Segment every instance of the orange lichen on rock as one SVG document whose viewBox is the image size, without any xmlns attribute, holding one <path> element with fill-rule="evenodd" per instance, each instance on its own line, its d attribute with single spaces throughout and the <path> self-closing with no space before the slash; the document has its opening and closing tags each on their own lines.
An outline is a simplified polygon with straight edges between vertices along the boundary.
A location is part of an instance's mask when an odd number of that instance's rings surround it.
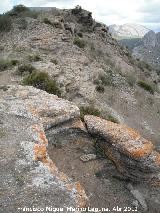
<svg viewBox="0 0 160 213">
<path fill-rule="evenodd" d="M 137 140 L 141 138 L 141 136 L 138 132 L 131 128 L 125 125 L 123 125 L 121 126 L 122 130 L 123 131 L 130 136 L 133 140 Z"/>
<path fill-rule="evenodd" d="M 75 185 L 75 187 L 78 193 L 77 196 L 78 194 L 77 198 L 78 202 L 78 205 L 81 209 L 83 207 L 87 207 L 88 205 L 88 199 L 85 193 L 84 189 L 78 181 Z"/>
<path fill-rule="evenodd" d="M 160 155 L 157 151 L 156 154 L 156 156 L 154 162 L 156 165 L 160 167 Z"/>
<path fill-rule="evenodd" d="M 110 143 L 118 148 L 120 152 L 122 152 L 127 155 L 133 158 L 143 158 L 149 156 L 149 155 L 152 151 L 154 147 L 152 143 L 152 142 L 149 141 L 141 137 L 141 136 L 138 132 L 133 129 L 126 126 L 127 125 L 116 124 L 110 121 L 107 121 L 98 117 L 92 116 L 85 116 L 85 121 L 88 129 L 91 134 L 95 133 L 100 135 Z"/>
<path fill-rule="evenodd" d="M 105 153 L 115 164 L 118 170 L 125 176 L 133 181 L 137 181 L 141 180 L 149 182 L 158 185 L 160 182 L 160 153 L 156 152 L 154 146 L 152 142 L 143 138 L 138 132 L 133 129 L 126 126 L 127 125 L 116 124 L 112 122 L 108 121 L 92 115 L 86 115 L 84 119 L 89 133 L 97 136 L 103 140 L 98 140 L 99 146 L 103 149 Z"/>
<path fill-rule="evenodd" d="M 136 158 L 136 159 L 140 158 L 144 158 L 149 156 L 153 150 L 154 146 L 150 141 L 146 141 L 141 144 L 141 142 L 133 141 L 132 139 L 132 143 L 128 143 L 130 142 L 124 144 L 123 147 L 123 152 L 128 155 L 132 157 L 132 158 Z"/>
<path fill-rule="evenodd" d="M 42 141 L 46 144 L 48 144 L 48 141 L 46 137 L 44 132 L 42 130 L 40 133 L 39 131 L 39 136 L 41 140 Z"/>
<path fill-rule="evenodd" d="M 79 208 L 87 207 L 88 205 L 88 199 L 85 193 L 84 189 L 80 183 L 81 182 L 77 182 L 74 184 L 67 184 L 66 187 L 69 191 L 72 191 L 73 189 L 74 188 L 77 192 L 76 196 L 77 202 Z"/>
<path fill-rule="evenodd" d="M 38 116 L 38 112 L 37 108 L 36 108 L 33 106 L 32 105 L 28 105 L 27 108 L 28 111 L 34 116 Z"/>
<path fill-rule="evenodd" d="M 35 144 L 34 149 L 35 156 L 35 160 L 40 160 L 41 161 L 46 160 L 47 156 L 46 152 L 47 154 L 46 149 L 46 145 Z"/>
<path fill-rule="evenodd" d="M 48 144 L 48 141 L 44 132 L 41 127 L 37 124 L 34 124 L 32 127 L 33 131 L 35 131 L 38 135 L 39 141 L 43 144 Z"/>
</svg>

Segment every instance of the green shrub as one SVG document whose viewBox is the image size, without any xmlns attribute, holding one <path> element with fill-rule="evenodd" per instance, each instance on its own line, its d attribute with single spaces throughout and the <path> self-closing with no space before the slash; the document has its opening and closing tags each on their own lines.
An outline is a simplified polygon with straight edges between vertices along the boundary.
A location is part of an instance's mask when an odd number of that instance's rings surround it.
<svg viewBox="0 0 160 213">
<path fill-rule="evenodd" d="M 106 119 L 110 121 L 115 123 L 119 123 L 119 120 L 113 116 L 112 115 L 108 115 Z"/>
<path fill-rule="evenodd" d="M 28 17 L 35 18 L 36 20 L 37 16 L 38 18 L 39 12 L 30 10 L 29 8 L 23 5 L 18 5 L 14 6 L 12 10 L 7 13 L 7 14 L 11 16 L 14 15 L 15 15 L 19 17 Z"/>
<path fill-rule="evenodd" d="M 42 58 L 38 55 L 29 55 L 28 57 L 31 62 L 34 62 L 42 60 L 40 59 Z"/>
<path fill-rule="evenodd" d="M 9 68 L 11 64 L 10 61 L 2 59 L 0 59 L 0 71 L 3 71 Z"/>
<path fill-rule="evenodd" d="M 23 85 L 28 85 L 33 86 L 39 89 L 46 91 L 46 92 L 60 96 L 61 96 L 61 91 L 59 86 L 56 81 L 51 79 L 47 73 L 43 72 L 34 72 L 30 74 L 23 79 Z"/>
<path fill-rule="evenodd" d="M 133 87 L 135 85 L 136 81 L 136 77 L 132 74 L 128 74 L 125 76 L 126 80 L 131 87 Z"/>
<path fill-rule="evenodd" d="M 54 26 L 54 25 L 48 18 L 44 18 L 43 21 L 44 23 L 49 25 Z"/>
<path fill-rule="evenodd" d="M 80 116 L 82 121 L 84 121 L 84 117 L 85 115 L 89 115 L 100 116 L 101 115 L 101 111 L 100 113 L 99 109 L 89 106 L 84 106 L 80 107 Z"/>
<path fill-rule="evenodd" d="M 58 60 L 56 59 L 51 59 L 50 61 L 56 65 L 58 64 Z"/>
<path fill-rule="evenodd" d="M 104 93 L 105 89 L 103 85 L 102 84 L 98 84 L 97 86 L 96 84 L 96 90 L 101 93 Z"/>
<path fill-rule="evenodd" d="M 83 37 L 83 33 L 82 32 L 78 32 L 77 35 L 82 38 Z"/>
<path fill-rule="evenodd" d="M 27 73 L 31 74 L 34 70 L 35 72 L 35 67 L 34 67 L 30 64 L 22 64 L 24 65 L 20 65 L 18 68 L 17 73 L 21 75 L 25 74 L 29 74 Z"/>
<path fill-rule="evenodd" d="M 21 13 L 25 13 L 23 12 L 29 11 L 29 8 L 25 7 L 27 6 L 21 5 L 17 5 L 13 7 L 12 11 L 18 14 Z"/>
<path fill-rule="evenodd" d="M 86 42 L 84 40 L 79 38 L 80 37 L 75 37 L 73 43 L 79 47 L 80 48 L 84 48 L 86 46 Z"/>
<path fill-rule="evenodd" d="M 113 85 L 113 74 L 112 70 L 109 70 L 104 73 L 106 74 L 100 74 L 98 78 L 99 78 L 100 81 L 101 79 L 102 85 L 106 86 L 110 86 Z"/>
<path fill-rule="evenodd" d="M 0 138 L 4 137 L 6 134 L 3 128 L 0 128 Z"/>
<path fill-rule="evenodd" d="M 10 61 L 11 65 L 15 66 L 19 64 L 19 61 L 17 59 L 13 59 Z"/>
<path fill-rule="evenodd" d="M 152 94 L 154 94 L 154 90 L 152 86 L 147 82 L 142 80 L 139 80 L 137 83 L 137 85 L 144 89 Z"/>
<path fill-rule="evenodd" d="M 6 32 L 10 31 L 12 27 L 12 23 L 11 18 L 7 15 L 0 15 L 0 32 Z"/>
</svg>

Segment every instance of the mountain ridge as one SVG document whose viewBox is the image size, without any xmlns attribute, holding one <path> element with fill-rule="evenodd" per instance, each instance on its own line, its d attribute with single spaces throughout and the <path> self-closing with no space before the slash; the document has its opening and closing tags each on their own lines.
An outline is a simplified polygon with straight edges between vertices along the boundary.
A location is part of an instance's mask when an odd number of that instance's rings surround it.
<svg viewBox="0 0 160 213">
<path fill-rule="evenodd" d="M 116 25 L 109 25 L 109 31 L 113 36 L 122 37 L 127 37 L 131 38 L 135 37 L 138 38 L 143 37 L 148 31 L 149 33 L 149 29 L 142 25 L 138 24 L 130 23 L 126 23 L 128 24 Z"/>
</svg>

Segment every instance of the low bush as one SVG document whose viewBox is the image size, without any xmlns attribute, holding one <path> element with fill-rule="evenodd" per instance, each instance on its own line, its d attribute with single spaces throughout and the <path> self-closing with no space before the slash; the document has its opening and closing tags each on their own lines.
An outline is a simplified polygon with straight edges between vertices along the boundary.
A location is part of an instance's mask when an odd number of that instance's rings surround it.
<svg viewBox="0 0 160 213">
<path fill-rule="evenodd" d="M 30 9 L 23 5 L 17 5 L 13 7 L 12 11 L 18 14 L 21 13 L 28 12 L 29 10 Z"/>
<path fill-rule="evenodd" d="M 36 67 L 34 67 L 30 64 L 25 64 L 18 66 L 18 68 L 17 73 L 21 75 L 26 74 L 30 74 L 37 69 L 34 68 Z"/>
<path fill-rule="evenodd" d="M 44 18 L 43 21 L 44 23 L 49 25 L 54 26 L 54 25 L 48 18 Z"/>
<path fill-rule="evenodd" d="M 14 6 L 12 10 L 7 13 L 7 14 L 11 16 L 15 16 L 15 15 L 19 17 L 30 17 L 36 19 L 38 17 L 39 13 L 38 11 L 31 10 L 27 7 L 23 5 L 17 5 L 15 6 Z"/>
<path fill-rule="evenodd" d="M 55 80 L 52 80 L 47 73 L 43 72 L 34 72 L 25 77 L 24 78 L 22 83 L 24 84 L 22 85 L 28 85 L 33 86 L 39 89 L 46 91 L 46 92 L 60 96 L 61 96 L 61 92 L 60 88 L 58 84 Z"/>
<path fill-rule="evenodd" d="M 0 15 L 0 32 L 6 32 L 10 31 L 12 27 L 12 23 L 11 18 L 7 15 Z"/>
<path fill-rule="evenodd" d="M 80 107 L 80 116 L 82 121 L 84 121 L 84 117 L 85 115 L 89 115 L 100 116 L 101 115 L 101 111 L 100 113 L 99 109 L 89 106 L 84 106 Z"/>
<path fill-rule="evenodd" d="M 126 80 L 131 87 L 133 87 L 135 85 L 136 81 L 136 77 L 132 74 L 128 74 L 125 76 Z"/>
<path fill-rule="evenodd" d="M 57 65 L 58 64 L 58 60 L 56 59 L 52 59 L 50 60 L 53 64 Z"/>
<path fill-rule="evenodd" d="M 80 48 L 84 48 L 86 46 L 86 42 L 82 39 L 78 38 L 80 37 L 75 37 L 73 43 Z"/>
<path fill-rule="evenodd" d="M 9 68 L 11 65 L 10 61 L 2 59 L 0 59 L 0 71 L 3 71 Z"/>
<path fill-rule="evenodd" d="M 41 57 L 40 56 L 36 54 L 37 55 L 29 55 L 28 57 L 31 62 L 41 61 Z"/>
<path fill-rule="evenodd" d="M 108 115 L 106 119 L 114 123 L 119 123 L 119 120 L 113 116 L 112 115 Z"/>
<path fill-rule="evenodd" d="M 12 59 L 10 62 L 12 66 L 15 66 L 19 64 L 19 61 L 16 59 Z"/>
<path fill-rule="evenodd" d="M 101 93 L 104 93 L 105 89 L 103 85 L 102 84 L 98 84 L 97 86 L 96 84 L 96 90 Z"/>
<path fill-rule="evenodd" d="M 82 32 L 78 32 L 77 34 L 81 39 L 83 37 L 83 33 Z"/>
<path fill-rule="evenodd" d="M 141 80 L 140 79 L 137 83 L 137 85 L 144 89 L 152 94 L 154 94 L 154 89 L 151 84 L 145 81 Z"/>
</svg>

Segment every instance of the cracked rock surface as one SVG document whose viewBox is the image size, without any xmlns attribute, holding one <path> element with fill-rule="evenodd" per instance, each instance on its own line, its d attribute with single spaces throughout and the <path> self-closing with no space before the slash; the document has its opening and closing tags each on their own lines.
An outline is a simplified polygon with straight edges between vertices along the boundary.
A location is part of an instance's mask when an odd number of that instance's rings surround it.
<svg viewBox="0 0 160 213">
<path fill-rule="evenodd" d="M 54 162 L 50 160 L 46 149 L 48 141 L 45 135 L 44 129 L 56 124 L 75 118 L 79 115 L 79 110 L 75 105 L 56 96 L 47 94 L 48 93 L 30 87 L 14 86 L 10 86 L 3 97 L 0 101 L 0 152 L 1 176 L 0 180 L 1 184 L 1 211 L 6 213 L 17 212 L 21 212 L 23 208 L 37 207 L 42 208 L 50 207 L 51 206 L 64 208 L 64 213 L 67 207 L 85 206 L 86 204 L 87 198 L 84 191 L 79 182 L 72 182 L 66 175 L 59 171 Z"/>
</svg>

